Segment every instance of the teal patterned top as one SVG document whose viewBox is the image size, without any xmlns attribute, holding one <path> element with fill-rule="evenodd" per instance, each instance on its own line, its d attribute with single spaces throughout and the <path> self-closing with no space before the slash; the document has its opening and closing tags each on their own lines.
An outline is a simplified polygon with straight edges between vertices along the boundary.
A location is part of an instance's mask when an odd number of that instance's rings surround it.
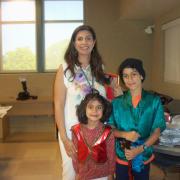
<svg viewBox="0 0 180 180">
<path fill-rule="evenodd" d="M 166 126 L 164 116 L 164 111 L 159 97 L 151 93 L 144 90 L 142 90 L 142 92 L 141 99 L 136 108 L 133 107 L 131 98 L 132 99 L 130 91 L 125 92 L 123 95 L 118 97 L 112 101 L 113 108 L 113 112 L 109 120 L 108 124 L 109 124 L 117 129 L 121 131 L 135 131 L 139 133 L 140 135 L 140 140 L 146 141 L 150 136 L 156 128 L 160 128 L 161 132 L 166 128 Z M 122 160 L 128 161 L 127 160 L 121 147 L 118 139 L 116 139 L 116 155 Z M 152 147 L 148 147 L 143 153 L 143 159 L 144 161 L 148 160 L 151 156 L 153 152 L 153 148 Z"/>
</svg>

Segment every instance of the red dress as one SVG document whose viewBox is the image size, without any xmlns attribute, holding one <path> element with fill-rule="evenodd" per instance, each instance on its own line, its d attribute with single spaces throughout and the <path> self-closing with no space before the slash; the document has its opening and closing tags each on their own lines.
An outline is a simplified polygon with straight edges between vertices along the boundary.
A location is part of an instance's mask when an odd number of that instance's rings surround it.
<svg viewBox="0 0 180 180">
<path fill-rule="evenodd" d="M 81 148 L 82 148 L 85 153 L 81 156 L 80 153 L 73 159 L 73 165 L 75 170 L 79 175 L 81 180 L 85 180 L 103 177 L 105 177 L 109 175 L 114 173 L 115 165 L 115 158 L 114 141 L 114 137 L 112 133 L 108 133 L 107 129 L 105 130 L 103 123 L 99 123 L 98 127 L 97 127 L 93 129 L 89 129 L 83 125 L 82 126 L 81 124 L 79 129 L 81 135 L 83 139 L 82 146 L 79 146 Z M 77 133 L 73 133 L 72 134 L 72 140 L 78 150 L 78 147 L 78 139 L 82 139 L 76 136 L 78 135 L 79 137 L 79 132 Z M 97 151 L 101 152 L 100 155 L 102 152 L 106 152 L 103 156 L 99 156 Z M 100 140 L 100 138 L 102 143 L 96 143 Z M 77 127 L 78 125 L 76 125 L 76 131 L 77 132 Z M 105 149 L 104 147 L 105 144 Z M 81 153 L 82 155 L 82 150 Z"/>
</svg>

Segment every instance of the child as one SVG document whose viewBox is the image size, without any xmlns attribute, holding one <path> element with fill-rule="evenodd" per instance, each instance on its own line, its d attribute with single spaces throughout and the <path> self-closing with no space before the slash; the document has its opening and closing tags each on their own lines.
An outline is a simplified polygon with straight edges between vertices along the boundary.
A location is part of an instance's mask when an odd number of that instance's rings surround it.
<svg viewBox="0 0 180 180">
<path fill-rule="evenodd" d="M 72 126 L 72 139 L 75 146 L 77 150 L 77 154 L 73 158 L 73 164 L 76 174 L 76 180 L 87 180 L 91 179 L 102 180 L 109 180 L 113 179 L 115 164 L 114 135 L 111 132 L 111 127 L 104 124 L 103 123 L 107 120 L 111 113 L 112 108 L 110 102 L 108 101 L 97 92 L 94 92 L 87 95 L 77 108 L 77 115 L 80 123 Z"/>
<path fill-rule="evenodd" d="M 154 157 L 153 152 L 153 145 L 158 139 L 161 133 L 166 127 L 163 108 L 159 97 L 143 89 L 143 82 L 145 79 L 145 73 L 142 61 L 138 59 L 130 58 L 124 60 L 119 67 L 119 75 L 123 83 L 128 90 L 123 95 L 118 97 L 112 101 L 113 111 L 110 118 L 108 123 L 114 128 L 114 134 L 116 138 L 116 179 L 129 180 L 129 179 L 140 180 L 149 180 L 150 164 Z"/>
</svg>

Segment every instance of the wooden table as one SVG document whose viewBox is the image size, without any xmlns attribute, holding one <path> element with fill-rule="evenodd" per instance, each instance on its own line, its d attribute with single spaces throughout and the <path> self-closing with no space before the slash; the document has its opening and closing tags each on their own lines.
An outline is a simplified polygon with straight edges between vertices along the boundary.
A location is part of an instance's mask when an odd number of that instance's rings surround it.
<svg viewBox="0 0 180 180">
<path fill-rule="evenodd" d="M 3 116 L 5 117 L 0 118 L 0 141 L 4 141 L 6 136 L 9 134 L 9 127 L 7 115 Z"/>
<path fill-rule="evenodd" d="M 54 115 L 53 108 L 53 103 L 52 99 L 44 97 L 41 97 L 37 99 L 32 100 L 34 99 L 24 100 L 22 101 L 14 99 L 2 100 L 0 100 L 0 104 L 3 105 L 9 105 L 13 106 L 12 109 L 9 110 L 8 113 L 9 116 L 24 115 L 24 116 L 31 115 Z"/>
<path fill-rule="evenodd" d="M 52 99 L 48 97 L 38 97 L 38 99 L 32 99 L 20 101 L 12 98 L 13 99 L 8 99 L 0 100 L 0 103 L 3 107 L 3 105 L 7 106 L 9 105 L 13 107 L 8 111 L 7 116 L 4 117 L 1 121 L 1 137 L 0 137 L 1 139 L 5 139 L 5 136 L 7 136 L 8 130 L 9 127 L 7 122 L 8 122 L 7 118 L 9 117 L 20 116 L 54 116 L 54 112 L 53 103 Z M 57 136 L 57 129 L 54 121 L 54 133 L 55 139 Z M 3 122 L 7 121 L 6 122 L 6 123 Z"/>
</svg>

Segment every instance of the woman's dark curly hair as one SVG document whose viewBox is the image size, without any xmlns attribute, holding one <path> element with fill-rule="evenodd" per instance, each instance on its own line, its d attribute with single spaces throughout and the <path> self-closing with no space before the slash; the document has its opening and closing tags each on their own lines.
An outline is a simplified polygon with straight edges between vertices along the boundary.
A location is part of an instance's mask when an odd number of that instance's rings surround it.
<svg viewBox="0 0 180 180">
<path fill-rule="evenodd" d="M 109 116 L 110 116 L 112 111 L 112 107 L 111 103 L 98 93 L 96 92 L 97 93 L 92 92 L 94 93 L 87 94 L 85 97 L 77 107 L 76 113 L 79 121 L 81 123 L 86 124 L 88 123 L 88 119 L 86 115 L 86 112 L 87 104 L 91 101 L 97 100 L 98 101 L 102 104 L 103 108 L 103 114 L 101 119 L 99 120 L 104 123 L 104 122 L 108 120 Z"/>
<path fill-rule="evenodd" d="M 72 75 L 73 79 L 75 78 L 75 73 L 74 71 L 75 65 L 79 66 L 81 65 L 78 59 L 78 53 L 74 45 L 76 38 L 77 34 L 81 31 L 87 31 L 91 33 L 94 41 L 96 41 L 91 53 L 90 64 L 92 74 L 100 84 L 104 84 L 105 83 L 109 84 L 110 83 L 108 78 L 106 78 L 106 77 L 103 70 L 103 63 L 102 58 L 98 51 L 97 47 L 97 43 L 95 31 L 94 32 L 93 28 L 87 25 L 81 25 L 75 29 L 73 33 L 67 49 L 65 53 L 64 58 L 68 66 L 67 67 L 64 73 L 65 75 L 66 73 L 69 69 Z"/>
</svg>

